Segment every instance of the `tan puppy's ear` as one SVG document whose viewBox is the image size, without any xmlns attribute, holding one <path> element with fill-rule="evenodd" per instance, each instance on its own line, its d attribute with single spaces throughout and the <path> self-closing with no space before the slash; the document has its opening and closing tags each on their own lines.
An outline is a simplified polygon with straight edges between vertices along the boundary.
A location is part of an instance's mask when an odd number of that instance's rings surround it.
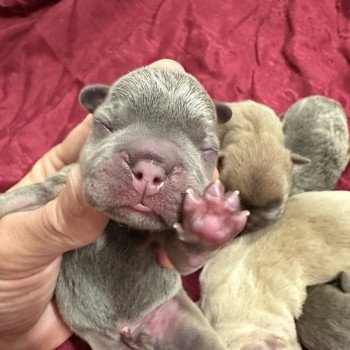
<svg viewBox="0 0 350 350">
<path fill-rule="evenodd" d="M 346 272 L 342 271 L 339 275 L 338 282 L 339 280 L 339 284 L 338 286 L 342 291 L 346 293 L 350 293 L 350 277 Z"/>
<path fill-rule="evenodd" d="M 308 164 L 312 161 L 309 158 L 301 156 L 301 155 L 295 153 L 291 153 L 291 159 L 293 163 L 293 164 L 298 165 L 303 165 Z"/>
<path fill-rule="evenodd" d="M 218 120 L 219 124 L 228 122 L 231 118 L 232 114 L 232 111 L 230 107 L 222 102 L 214 101 L 215 106 Z"/>
</svg>

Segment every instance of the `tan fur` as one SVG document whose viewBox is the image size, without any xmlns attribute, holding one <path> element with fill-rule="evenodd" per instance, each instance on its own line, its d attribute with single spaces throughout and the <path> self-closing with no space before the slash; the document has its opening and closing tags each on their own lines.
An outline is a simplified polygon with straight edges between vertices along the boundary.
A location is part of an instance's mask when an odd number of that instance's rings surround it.
<svg viewBox="0 0 350 350">
<path fill-rule="evenodd" d="M 340 271 L 350 271 L 350 192 L 340 191 L 328 192 L 309 192 L 292 196 L 287 202 L 284 214 L 277 222 L 267 228 L 248 235 L 244 235 L 237 239 L 230 245 L 223 248 L 207 263 L 201 275 L 202 297 L 200 305 L 207 318 L 231 350 L 246 349 L 300 349 L 297 340 L 294 319 L 299 317 L 306 297 L 306 286 L 330 281 Z"/>
<path fill-rule="evenodd" d="M 254 215 L 260 216 L 260 222 L 269 222 L 278 218 L 282 211 L 290 190 L 292 179 L 292 167 L 291 154 L 284 144 L 284 135 L 282 129 L 282 124 L 274 112 L 269 108 L 253 101 L 244 101 L 242 102 L 228 104 L 233 111 L 232 118 L 226 123 L 218 127 L 218 134 L 220 141 L 220 155 L 224 158 L 219 165 L 220 180 L 228 190 L 239 190 L 242 204 L 244 208 L 250 210 L 252 215 L 248 222 L 253 224 Z"/>
</svg>

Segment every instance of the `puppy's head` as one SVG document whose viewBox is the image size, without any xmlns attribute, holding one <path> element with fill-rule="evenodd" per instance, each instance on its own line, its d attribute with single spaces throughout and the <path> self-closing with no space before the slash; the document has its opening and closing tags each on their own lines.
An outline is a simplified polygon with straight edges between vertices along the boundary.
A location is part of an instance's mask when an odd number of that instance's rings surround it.
<svg viewBox="0 0 350 350">
<path fill-rule="evenodd" d="M 172 225 L 178 220 L 184 194 L 187 188 L 192 188 L 196 191 L 202 191 L 210 181 L 217 160 L 218 144 L 214 129 L 216 119 L 228 120 L 232 112 L 222 104 L 216 107 L 201 85 L 191 76 L 185 73 L 146 67 L 132 72 L 120 78 L 111 87 L 100 85 L 89 86 L 83 89 L 80 95 L 81 103 L 94 117 L 91 131 L 80 157 L 84 194 L 89 203 L 105 212 L 114 220 L 143 230 L 159 230 Z"/>
<path fill-rule="evenodd" d="M 289 151 L 279 139 L 270 134 L 265 134 L 261 137 L 253 134 L 246 133 L 235 142 L 229 145 L 221 151 L 218 161 L 218 167 L 220 175 L 220 179 L 225 186 L 227 190 L 238 190 L 240 193 L 240 197 L 242 208 L 251 211 L 246 227 L 250 231 L 262 228 L 278 219 L 283 212 L 285 204 L 290 192 L 292 181 L 292 170 L 294 162 L 300 164 L 308 160 L 293 154 Z"/>
<path fill-rule="evenodd" d="M 291 186 L 292 167 L 292 163 L 289 152 L 278 144 L 273 147 L 265 140 L 258 144 L 253 142 L 251 143 L 247 140 L 242 140 L 242 144 L 245 143 L 244 147 L 229 146 L 220 155 L 218 165 L 220 175 L 220 179 L 228 190 L 239 190 L 242 208 L 250 211 L 251 215 L 248 218 L 247 228 L 250 230 L 261 228 L 278 219 L 282 212 Z"/>
</svg>

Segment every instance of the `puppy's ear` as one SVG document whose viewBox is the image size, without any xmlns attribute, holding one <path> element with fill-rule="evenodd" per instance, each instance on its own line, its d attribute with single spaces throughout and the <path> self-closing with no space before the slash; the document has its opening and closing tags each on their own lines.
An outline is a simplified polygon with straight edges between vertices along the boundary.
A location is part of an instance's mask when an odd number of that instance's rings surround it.
<svg viewBox="0 0 350 350">
<path fill-rule="evenodd" d="M 350 293 L 350 276 L 344 271 L 339 274 L 338 282 L 339 280 L 338 285 L 341 290 L 346 293 Z"/>
<path fill-rule="evenodd" d="M 214 101 L 215 106 L 218 120 L 219 123 L 225 123 L 230 120 L 232 115 L 232 111 L 230 107 L 223 103 L 222 102 Z"/>
<path fill-rule="evenodd" d="M 295 153 L 291 153 L 291 159 L 293 163 L 293 164 L 298 165 L 303 165 L 308 164 L 312 161 L 309 158 L 301 156 L 301 155 Z"/>
<path fill-rule="evenodd" d="M 83 88 L 80 93 L 79 98 L 81 104 L 88 112 L 93 113 L 96 109 L 105 99 L 107 95 L 109 90 L 109 86 L 105 85 L 98 84 L 94 85 L 89 85 Z"/>
</svg>

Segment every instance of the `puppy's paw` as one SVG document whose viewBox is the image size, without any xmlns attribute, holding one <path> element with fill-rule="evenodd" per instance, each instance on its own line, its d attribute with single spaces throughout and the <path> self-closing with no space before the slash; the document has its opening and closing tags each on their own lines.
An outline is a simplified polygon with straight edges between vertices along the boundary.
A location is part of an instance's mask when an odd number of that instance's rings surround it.
<svg viewBox="0 0 350 350">
<path fill-rule="evenodd" d="M 218 180 L 209 185 L 202 196 L 197 195 L 193 190 L 189 189 L 186 194 L 184 202 L 184 211 L 182 225 L 178 223 L 174 225 L 180 239 L 186 243 L 191 244 L 198 244 L 210 249 L 216 249 L 237 236 L 243 229 L 246 223 L 249 212 L 245 211 L 240 211 L 240 202 L 237 191 L 224 193 L 224 187 Z"/>
</svg>

